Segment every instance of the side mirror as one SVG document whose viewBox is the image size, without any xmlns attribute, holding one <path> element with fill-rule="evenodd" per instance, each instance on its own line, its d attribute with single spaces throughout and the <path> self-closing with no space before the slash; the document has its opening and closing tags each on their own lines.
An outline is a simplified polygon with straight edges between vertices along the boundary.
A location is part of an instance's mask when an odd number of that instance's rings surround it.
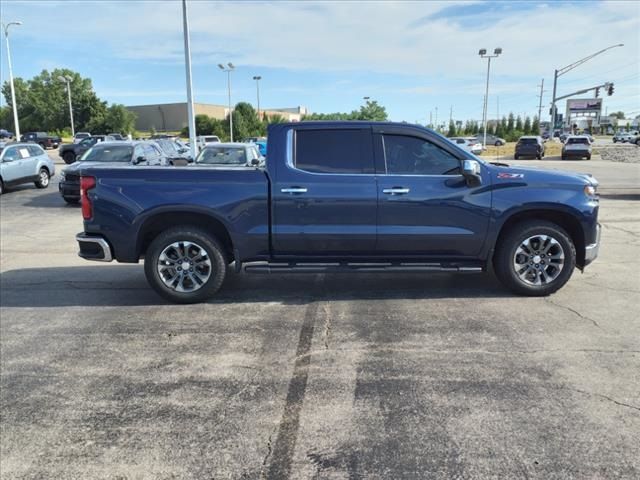
<svg viewBox="0 0 640 480">
<path fill-rule="evenodd" d="M 138 156 L 135 160 L 134 164 L 137 164 L 142 163 L 146 161 L 144 156 Z"/>
<path fill-rule="evenodd" d="M 251 163 L 252 166 L 259 166 L 261 162 L 260 159 L 256 158 L 253 158 L 250 163 Z"/>
<path fill-rule="evenodd" d="M 464 160 L 462 167 L 462 174 L 466 179 L 469 186 L 477 186 L 482 184 L 481 170 L 480 163 L 475 160 Z"/>
</svg>

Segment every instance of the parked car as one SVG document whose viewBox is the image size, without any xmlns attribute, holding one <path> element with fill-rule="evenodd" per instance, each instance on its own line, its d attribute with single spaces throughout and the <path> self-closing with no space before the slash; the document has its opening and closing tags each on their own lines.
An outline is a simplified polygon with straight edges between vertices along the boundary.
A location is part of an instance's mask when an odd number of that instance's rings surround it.
<svg viewBox="0 0 640 480">
<path fill-rule="evenodd" d="M 514 159 L 517 160 L 523 157 L 534 157 L 541 160 L 545 154 L 545 147 L 544 142 L 540 136 L 522 136 L 515 145 Z"/>
<path fill-rule="evenodd" d="M 562 148 L 561 159 L 563 160 L 571 158 L 585 158 L 589 161 L 591 159 L 592 149 L 591 143 L 586 136 L 569 136 Z"/>
<path fill-rule="evenodd" d="M 84 139 L 92 136 L 90 132 L 77 132 L 74 137 L 73 139 L 73 143 L 78 143 Z"/>
<path fill-rule="evenodd" d="M 6 188 L 15 185 L 33 182 L 37 188 L 47 188 L 50 182 L 50 178 L 55 175 L 55 165 L 43 148 L 36 144 L 30 143 L 10 143 L 0 142 L 0 194 L 4 193 Z"/>
<path fill-rule="evenodd" d="M 267 157 L 267 141 L 266 137 L 249 137 L 242 142 L 247 143 L 255 144 L 257 146 L 260 153 L 263 157 Z"/>
<path fill-rule="evenodd" d="M 61 145 L 59 149 L 58 154 L 64 161 L 67 164 L 72 164 L 88 150 L 96 144 L 101 142 L 110 141 L 115 141 L 115 139 L 108 135 L 93 135 L 82 140 L 78 143 L 66 144 Z"/>
<path fill-rule="evenodd" d="M 110 133 L 107 135 L 111 137 L 115 140 L 118 141 L 122 141 L 127 140 L 127 137 L 119 133 Z"/>
<path fill-rule="evenodd" d="M 476 155 L 481 154 L 483 149 L 482 144 L 483 143 L 479 143 L 475 137 L 452 137 L 448 139 L 457 145 L 462 148 Z"/>
<path fill-rule="evenodd" d="M 58 148 L 61 142 L 60 136 L 51 136 L 44 132 L 28 132 L 22 135 L 21 140 L 23 142 L 36 143 L 44 149 L 49 148 Z"/>
<path fill-rule="evenodd" d="M 14 137 L 14 133 L 9 131 L 5 129 L 0 129 L 0 140 L 12 139 Z"/>
<path fill-rule="evenodd" d="M 229 269 L 251 273 L 380 272 L 482 271 L 493 267 L 501 281 L 516 293 L 539 297 L 555 292 L 567 282 L 576 266 L 582 270 L 597 257 L 599 243 L 597 182 L 590 175 L 492 164 L 481 160 L 432 131 L 413 124 L 369 122 L 300 122 L 269 125 L 271 151 L 264 168 L 208 167 L 196 165 L 184 168 L 80 167 L 84 231 L 77 236 L 80 257 L 90 260 L 136 263 L 143 257 L 148 282 L 162 297 L 181 304 L 208 300 L 221 286 Z"/>
<path fill-rule="evenodd" d="M 218 136 L 210 135 L 203 135 L 205 136 L 200 136 L 196 137 L 196 143 L 199 149 L 203 148 L 207 145 L 213 143 L 220 143 L 220 140 Z"/>
<path fill-rule="evenodd" d="M 157 139 L 153 141 L 162 151 L 167 158 L 168 165 L 183 165 L 192 162 L 193 160 L 190 155 L 189 148 L 184 146 L 182 143 L 173 139 L 166 138 L 162 139 Z"/>
<path fill-rule="evenodd" d="M 488 145 L 501 146 L 506 144 L 506 140 L 502 138 L 495 136 L 496 135 L 487 134 L 486 141 L 486 145 Z M 480 134 L 473 138 L 475 138 L 476 142 L 483 144 L 484 140 L 484 135 Z"/>
<path fill-rule="evenodd" d="M 613 136 L 613 143 L 618 143 L 616 142 L 624 143 L 629 142 L 636 137 L 635 136 L 632 132 L 628 132 L 620 131 Z"/>
<path fill-rule="evenodd" d="M 259 166 L 264 164 L 264 157 L 261 156 L 256 145 L 251 143 L 217 143 L 215 144 L 210 144 L 201 150 L 194 163 L 196 165 L 214 165 L 237 166 Z"/>
<path fill-rule="evenodd" d="M 60 172 L 59 192 L 64 200 L 68 203 L 78 203 L 80 199 L 80 170 L 91 165 L 109 165 L 117 166 L 121 165 L 152 166 L 168 165 L 167 158 L 157 145 L 153 142 L 139 141 L 109 141 L 95 144 L 81 156 L 79 160 Z"/>
</svg>

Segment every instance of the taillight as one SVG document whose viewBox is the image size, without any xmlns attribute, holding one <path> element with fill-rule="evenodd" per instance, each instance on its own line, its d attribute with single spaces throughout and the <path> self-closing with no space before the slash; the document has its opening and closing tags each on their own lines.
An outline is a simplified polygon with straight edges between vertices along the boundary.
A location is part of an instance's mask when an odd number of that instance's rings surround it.
<svg viewBox="0 0 640 480">
<path fill-rule="evenodd" d="M 82 176 L 80 180 L 80 186 L 81 204 L 83 219 L 86 220 L 91 220 L 93 216 L 92 205 L 90 200 L 88 196 L 88 191 L 95 187 L 96 184 L 95 177 L 89 176 Z"/>
</svg>

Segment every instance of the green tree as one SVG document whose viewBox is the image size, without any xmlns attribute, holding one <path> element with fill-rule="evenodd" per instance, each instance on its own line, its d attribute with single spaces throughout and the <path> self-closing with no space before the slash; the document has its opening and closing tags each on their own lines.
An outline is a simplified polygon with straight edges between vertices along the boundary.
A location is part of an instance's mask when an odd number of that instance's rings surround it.
<svg viewBox="0 0 640 480">
<path fill-rule="evenodd" d="M 514 128 L 515 120 L 513 113 L 509 113 L 507 124 L 506 133 L 510 133 L 513 132 Z"/>
<path fill-rule="evenodd" d="M 455 123 L 452 121 L 454 120 L 450 120 L 448 128 L 447 137 L 454 137 L 456 136 L 456 132 Z"/>
<path fill-rule="evenodd" d="M 531 133 L 534 135 L 539 135 L 540 133 L 540 124 L 538 116 L 534 116 L 533 121 L 531 127 Z"/>
<path fill-rule="evenodd" d="M 610 117 L 614 117 L 618 119 L 624 119 L 625 117 L 625 115 L 623 111 L 619 111 L 608 114 Z"/>
<path fill-rule="evenodd" d="M 365 105 L 361 106 L 359 111 L 357 113 L 357 120 L 378 121 L 386 121 L 388 117 L 385 107 L 379 105 L 377 101 L 373 100 L 367 100 Z"/>
<path fill-rule="evenodd" d="M 525 120 L 523 129 L 526 136 L 532 133 L 532 127 L 531 120 L 529 116 L 527 116 Z"/>
<path fill-rule="evenodd" d="M 93 133 L 121 133 L 128 134 L 134 131 L 136 115 L 121 104 L 114 104 L 107 108 L 104 114 L 93 116 L 86 125 L 86 128 Z"/>
<path fill-rule="evenodd" d="M 522 118 L 518 115 L 516 120 L 515 129 L 518 131 L 523 131 L 523 125 Z"/>
</svg>

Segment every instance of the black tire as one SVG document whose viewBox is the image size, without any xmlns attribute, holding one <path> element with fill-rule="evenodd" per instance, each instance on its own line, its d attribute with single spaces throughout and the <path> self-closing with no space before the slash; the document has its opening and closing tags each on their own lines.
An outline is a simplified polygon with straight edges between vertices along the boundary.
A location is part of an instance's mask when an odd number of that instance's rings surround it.
<svg viewBox="0 0 640 480">
<path fill-rule="evenodd" d="M 0 182 L 0 194 L 1 196 L 4 192 L 4 185 L 1 179 Z"/>
<path fill-rule="evenodd" d="M 513 226 L 503 235 L 494 255 L 494 266 L 496 275 L 503 284 L 512 291 L 521 295 L 532 296 L 546 296 L 555 292 L 567 283 L 571 276 L 575 267 L 576 257 L 575 247 L 571 238 L 564 229 L 553 223 L 542 220 L 527 220 Z M 550 282 L 539 285 L 533 285 L 520 278 L 514 266 L 514 259 L 518 248 L 527 238 L 543 235 L 549 236 L 556 240 L 561 248 L 564 255 L 564 262 L 560 271 Z"/>
<path fill-rule="evenodd" d="M 63 159 L 66 164 L 71 164 L 75 162 L 75 158 L 76 158 L 75 154 L 72 152 L 65 152 L 63 155 Z"/>
<path fill-rule="evenodd" d="M 161 233 L 153 240 L 146 251 L 144 265 L 146 278 L 152 288 L 161 296 L 170 302 L 187 304 L 192 303 L 197 303 L 207 300 L 219 290 L 226 276 L 228 263 L 223 249 L 215 238 L 195 226 L 186 225 L 172 228 Z M 196 290 L 189 292 L 179 292 L 164 283 L 157 267 L 161 253 L 172 244 L 179 242 L 190 242 L 194 243 L 206 252 L 206 255 L 210 262 L 210 275 L 204 283 Z"/>
<path fill-rule="evenodd" d="M 585 158 L 588 160 L 591 160 L 591 155 L 589 155 Z"/>
<path fill-rule="evenodd" d="M 48 187 L 50 183 L 50 175 L 49 171 L 45 168 L 41 168 L 39 171 L 38 176 L 39 174 L 39 179 L 34 182 L 34 185 L 39 189 L 43 189 Z"/>
<path fill-rule="evenodd" d="M 617 139 L 615 138 L 613 138 L 613 143 L 616 143 L 617 141 Z"/>
<path fill-rule="evenodd" d="M 79 203 L 79 199 L 66 196 L 63 196 L 64 201 L 69 204 L 77 204 Z"/>
<path fill-rule="evenodd" d="M 561 160 L 566 160 L 566 158 L 563 154 L 561 157 Z"/>
<path fill-rule="evenodd" d="M 539 154 L 536 156 L 537 160 L 541 160 L 542 158 L 542 154 Z"/>
<path fill-rule="evenodd" d="M 496 141 L 494 145 L 495 146 L 497 147 L 502 145 L 502 142 L 498 141 Z"/>
<path fill-rule="evenodd" d="M 514 154 L 514 160 L 518 160 L 519 159 L 519 155 L 518 154 Z"/>
<path fill-rule="evenodd" d="M 43 150 L 46 150 L 47 148 L 45 144 L 43 143 L 39 143 L 39 146 L 42 147 Z"/>
</svg>

